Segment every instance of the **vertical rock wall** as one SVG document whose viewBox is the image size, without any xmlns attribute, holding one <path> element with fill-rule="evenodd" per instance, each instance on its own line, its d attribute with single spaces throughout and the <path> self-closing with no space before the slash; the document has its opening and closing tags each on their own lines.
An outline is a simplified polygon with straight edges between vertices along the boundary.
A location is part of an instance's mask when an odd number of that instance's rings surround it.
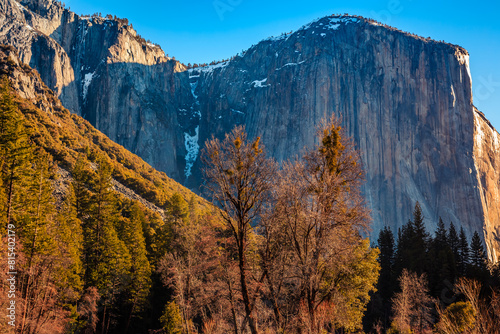
<svg viewBox="0 0 500 334">
<path fill-rule="evenodd" d="M 160 48 L 142 39 L 125 20 L 96 17 L 79 17 L 52 0 L 0 0 L 0 43 L 15 45 L 24 62 L 37 69 L 45 83 L 56 92 L 66 107 L 83 116 L 112 139 L 143 158 L 157 168 L 194 189 L 198 189 L 202 181 L 198 156 L 204 141 L 214 135 L 220 138 L 236 124 L 244 124 L 250 136 L 260 136 L 271 156 L 280 161 L 297 156 L 304 147 L 313 147 L 318 122 L 334 114 L 341 118 L 345 128 L 360 149 L 367 180 L 364 191 L 374 219 L 373 235 L 386 225 L 395 230 L 410 218 L 416 201 L 421 202 L 428 230 L 433 230 L 439 218 L 463 226 L 469 238 L 474 231 L 483 231 L 490 258 L 498 258 L 500 225 L 499 180 L 499 135 L 473 106 L 467 51 L 461 47 L 408 34 L 363 18 L 347 16 L 326 17 L 313 22 L 292 33 L 264 40 L 228 62 L 188 70 L 180 63 L 167 57 Z"/>
</svg>

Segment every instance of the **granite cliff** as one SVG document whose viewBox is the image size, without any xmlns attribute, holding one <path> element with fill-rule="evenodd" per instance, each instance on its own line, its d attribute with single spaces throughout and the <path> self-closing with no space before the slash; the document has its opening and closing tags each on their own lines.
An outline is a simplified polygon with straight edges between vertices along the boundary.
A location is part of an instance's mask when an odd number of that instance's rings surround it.
<svg viewBox="0 0 500 334">
<path fill-rule="evenodd" d="M 260 136 L 271 156 L 281 161 L 294 156 L 304 147 L 312 145 L 316 126 L 320 120 L 334 113 L 342 118 L 344 126 L 359 147 L 367 177 L 364 193 L 372 211 L 374 233 L 386 225 L 394 229 L 409 219 L 416 200 L 421 203 L 429 230 L 433 230 L 439 217 L 463 226 L 469 236 L 476 230 L 482 231 L 491 258 L 498 259 L 500 252 L 500 135 L 473 105 L 468 52 L 461 47 L 412 35 L 360 17 L 344 16 L 325 17 L 306 25 L 294 32 L 262 41 L 230 61 L 208 66 L 188 69 L 177 61 L 166 56 L 160 48 L 143 40 L 124 20 L 97 17 L 79 17 L 52 0 L 0 0 L 0 42 L 17 47 L 23 61 L 38 70 L 43 80 L 61 99 L 64 106 L 84 117 L 110 137 L 170 176 L 194 189 L 200 185 L 198 150 L 211 135 L 221 136 L 236 124 L 245 124 L 250 136 Z"/>
<path fill-rule="evenodd" d="M 50 158 L 59 177 L 51 178 L 57 206 L 62 205 L 61 201 L 68 195 L 69 184 L 73 179 L 72 173 L 78 161 L 88 165 L 94 171 L 101 160 L 112 168 L 112 189 L 128 199 L 139 203 L 145 209 L 163 216 L 169 205 L 169 200 L 175 193 L 181 196 L 187 201 L 194 199 L 201 211 L 211 210 L 211 204 L 170 178 L 164 173 L 156 170 L 139 157 L 112 141 L 81 117 L 67 110 L 53 92 L 42 81 L 38 72 L 22 62 L 14 47 L 0 44 L 0 75 L 2 79 L 1 86 L 5 84 L 4 78 L 6 77 L 10 87 L 14 92 L 13 101 L 22 115 L 22 122 L 30 135 L 30 143 L 34 151 L 44 151 Z M 87 180 L 89 190 L 93 183 Z"/>
</svg>

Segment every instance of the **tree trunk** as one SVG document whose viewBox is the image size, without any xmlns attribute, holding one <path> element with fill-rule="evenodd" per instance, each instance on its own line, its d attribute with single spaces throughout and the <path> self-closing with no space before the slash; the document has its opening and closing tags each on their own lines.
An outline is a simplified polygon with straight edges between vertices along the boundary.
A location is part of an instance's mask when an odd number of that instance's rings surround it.
<svg viewBox="0 0 500 334">
<path fill-rule="evenodd" d="M 245 244 L 242 236 L 239 248 L 239 261 L 240 279 L 241 289 L 245 311 L 246 316 L 245 317 L 244 324 L 248 321 L 249 326 L 252 334 L 258 334 L 256 327 L 255 321 L 252 316 L 251 313 L 252 308 L 251 308 L 249 295 L 247 283 L 246 270 L 246 265 L 244 249 Z"/>
<path fill-rule="evenodd" d="M 235 334 L 239 334 L 238 324 L 236 314 L 234 303 L 233 291 L 230 277 L 228 271 L 226 270 L 227 277 L 227 281 L 229 292 L 230 303 L 231 307 L 231 311 L 233 319 L 235 330 Z"/>
<path fill-rule="evenodd" d="M 48 278 L 46 282 L 46 287 L 42 304 L 38 313 L 37 319 L 33 330 L 34 333 L 37 333 L 37 330 L 43 313 L 44 307 L 47 303 L 47 295 L 50 295 L 49 285 Z"/>
<path fill-rule="evenodd" d="M 278 307 L 277 301 L 276 298 L 276 292 L 275 292 L 273 283 L 271 281 L 267 272 L 265 272 L 265 275 L 267 279 L 269 288 L 270 290 L 272 306 L 276 321 L 277 327 L 279 329 L 283 329 L 283 322 L 281 313 Z"/>
<path fill-rule="evenodd" d="M 106 313 L 107 306 L 105 303 L 103 313 L 102 326 L 101 333 L 103 334 L 105 333 L 105 329 Z"/>
<path fill-rule="evenodd" d="M 125 330 L 125 334 L 129 333 L 128 332 L 129 327 L 130 323 L 133 313 L 136 303 L 136 302 L 135 298 L 134 301 L 132 305 L 131 311 L 130 311 L 126 326 Z"/>
<path fill-rule="evenodd" d="M 11 220 L 12 210 L 12 201 L 14 189 L 13 188 L 13 176 L 14 172 L 12 167 L 10 178 L 9 181 L 9 187 L 7 203 L 7 225 L 10 224 Z"/>
</svg>

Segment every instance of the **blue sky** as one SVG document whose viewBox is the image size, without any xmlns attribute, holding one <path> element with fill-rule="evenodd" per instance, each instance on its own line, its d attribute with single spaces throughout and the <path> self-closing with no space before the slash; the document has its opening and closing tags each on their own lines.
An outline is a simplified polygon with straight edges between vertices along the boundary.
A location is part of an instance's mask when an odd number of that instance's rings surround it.
<svg viewBox="0 0 500 334">
<path fill-rule="evenodd" d="M 143 0 L 139 1 L 121 0 L 63 0 L 70 9 L 78 14 L 90 14 L 99 12 L 103 15 L 110 14 L 128 18 L 139 34 L 155 43 L 159 44 L 166 53 L 185 63 L 201 63 L 227 58 L 249 47 L 264 38 L 294 30 L 316 18 L 328 15 L 348 13 L 372 18 L 405 31 L 463 46 L 469 51 L 473 81 L 474 103 L 491 121 L 496 128 L 500 131 L 500 0 L 463 1 L 433 0 L 366 0 L 362 1 L 350 0 L 287 1 L 279 0 L 181 0 L 173 1 Z"/>
</svg>

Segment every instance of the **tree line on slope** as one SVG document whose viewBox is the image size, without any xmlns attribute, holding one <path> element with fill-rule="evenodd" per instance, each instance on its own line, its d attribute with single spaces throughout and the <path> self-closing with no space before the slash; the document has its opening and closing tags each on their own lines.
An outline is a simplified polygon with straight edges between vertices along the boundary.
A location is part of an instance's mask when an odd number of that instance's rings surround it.
<svg viewBox="0 0 500 334">
<path fill-rule="evenodd" d="M 169 293 L 155 273 L 157 264 L 163 254 L 171 251 L 171 228 L 180 202 L 184 201 L 182 194 L 168 190 L 157 191 L 151 198 L 164 209 L 164 214 L 148 209 L 138 202 L 113 191 L 113 175 L 129 175 L 128 180 L 141 184 L 143 179 L 126 171 L 116 174 L 116 163 L 107 155 L 121 155 L 120 150 L 104 154 L 97 145 L 107 146 L 99 137 L 87 132 L 94 140 L 88 148 L 77 155 L 76 161 L 72 162 L 68 153 L 54 143 L 62 139 L 70 145 L 81 138 L 69 132 L 57 132 L 34 116 L 42 116 L 44 112 L 30 107 L 12 93 L 8 79 L 3 79 L 0 92 L 0 218 L 2 279 L 0 285 L 0 306 L 4 310 L 14 303 L 11 322 L 2 314 L 0 333 L 118 333 L 147 332 L 148 328 L 160 327 L 156 310 L 162 309 Z M 209 213 L 192 194 L 189 203 L 190 212 L 200 211 L 199 217 L 210 217 Z M 119 158 L 131 164 L 128 168 L 142 172 L 142 168 L 125 156 Z M 70 169 L 71 178 L 60 177 L 61 165 Z M 165 185 L 160 175 L 153 183 Z M 169 193 L 173 194 L 165 200 L 157 200 Z M 66 120 L 58 118 L 59 125 Z"/>
</svg>

